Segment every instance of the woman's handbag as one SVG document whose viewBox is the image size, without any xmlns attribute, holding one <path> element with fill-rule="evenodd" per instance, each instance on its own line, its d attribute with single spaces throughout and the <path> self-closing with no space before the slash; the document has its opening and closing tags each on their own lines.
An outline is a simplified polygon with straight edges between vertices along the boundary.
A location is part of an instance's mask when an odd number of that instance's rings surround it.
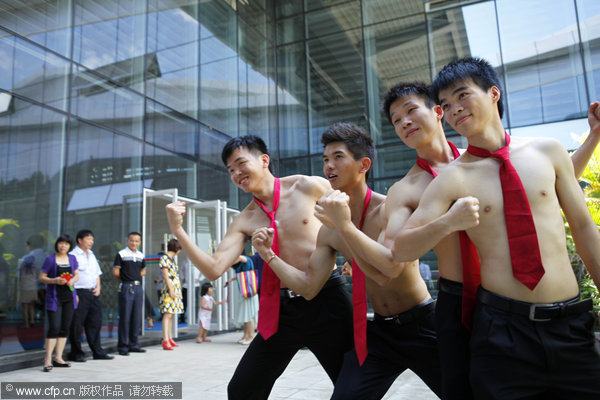
<svg viewBox="0 0 600 400">
<path fill-rule="evenodd" d="M 252 269 L 252 270 L 241 271 L 236 274 L 238 284 L 242 297 L 249 298 L 257 294 L 258 288 L 258 284 L 256 270 Z"/>
</svg>

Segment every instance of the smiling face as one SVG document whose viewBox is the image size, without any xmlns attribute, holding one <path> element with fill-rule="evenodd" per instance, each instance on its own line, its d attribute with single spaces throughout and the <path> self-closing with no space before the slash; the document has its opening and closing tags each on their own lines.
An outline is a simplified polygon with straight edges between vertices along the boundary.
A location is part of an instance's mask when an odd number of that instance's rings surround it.
<svg viewBox="0 0 600 400">
<path fill-rule="evenodd" d="M 252 192 L 257 188 L 265 174 L 269 172 L 268 168 L 269 162 L 269 156 L 265 154 L 258 154 L 249 150 L 245 147 L 239 147 L 232 152 L 227 161 L 227 168 L 230 174 L 231 179 L 234 184 L 245 192 Z"/>
<path fill-rule="evenodd" d="M 56 244 L 56 247 L 59 255 L 65 255 L 69 252 L 71 247 L 70 243 L 69 243 L 65 241 L 61 241 Z"/>
<path fill-rule="evenodd" d="M 444 116 L 447 122 L 460 134 L 468 139 L 474 135 L 483 132 L 486 127 L 499 120 L 499 116 L 497 103 L 500 98 L 500 91 L 496 86 L 492 86 L 486 91 L 479 86 L 470 78 L 464 81 L 459 82 L 439 92 L 440 104 L 444 112 Z"/>
<path fill-rule="evenodd" d="M 346 144 L 342 142 L 334 142 L 325 146 L 323 157 L 323 172 L 333 188 L 342 191 L 352 185 L 365 183 L 365 174 L 370 166 L 370 160 L 366 157 L 355 161 L 353 154 L 349 150 Z"/>
<path fill-rule="evenodd" d="M 429 142 L 436 132 L 442 129 L 441 124 L 442 112 L 440 106 L 428 107 L 422 97 L 413 94 L 395 100 L 390 106 L 390 117 L 396 133 L 407 146 L 415 149 Z"/>
</svg>

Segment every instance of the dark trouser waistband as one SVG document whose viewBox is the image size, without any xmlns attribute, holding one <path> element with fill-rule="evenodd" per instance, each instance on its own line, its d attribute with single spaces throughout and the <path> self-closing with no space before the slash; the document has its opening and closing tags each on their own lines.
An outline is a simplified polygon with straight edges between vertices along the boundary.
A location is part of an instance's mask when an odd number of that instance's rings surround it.
<svg viewBox="0 0 600 400">
<path fill-rule="evenodd" d="M 134 281 L 127 281 L 121 283 L 123 284 L 134 285 L 138 286 L 136 285 L 141 285 L 141 281 L 136 280 Z"/>
<path fill-rule="evenodd" d="M 507 312 L 527 317 L 532 321 L 536 321 L 541 322 L 563 317 L 577 315 L 591 310 L 593 306 L 592 299 L 586 299 L 579 302 L 579 295 L 563 302 L 547 303 L 539 304 L 520 301 L 496 294 L 480 287 L 477 296 L 478 300 L 482 303 Z"/>
<path fill-rule="evenodd" d="M 321 291 L 325 290 L 331 287 L 340 286 L 345 284 L 345 280 L 337 269 L 332 271 L 332 273 L 324 285 Z M 281 288 L 280 293 L 281 297 L 288 298 L 301 298 L 301 295 L 288 288 Z"/>
<path fill-rule="evenodd" d="M 378 322 L 394 323 L 395 324 L 401 325 L 415 321 L 423 318 L 431 312 L 435 310 L 435 301 L 431 298 L 404 312 L 391 316 L 383 316 L 379 314 L 375 313 L 374 316 L 374 320 Z"/>
<path fill-rule="evenodd" d="M 462 296 L 463 292 L 463 283 L 450 280 L 440 277 L 438 281 L 438 290 L 453 295 L 458 296 Z"/>
<path fill-rule="evenodd" d="M 74 288 L 78 291 L 87 292 L 93 292 L 94 290 L 94 288 Z"/>
</svg>

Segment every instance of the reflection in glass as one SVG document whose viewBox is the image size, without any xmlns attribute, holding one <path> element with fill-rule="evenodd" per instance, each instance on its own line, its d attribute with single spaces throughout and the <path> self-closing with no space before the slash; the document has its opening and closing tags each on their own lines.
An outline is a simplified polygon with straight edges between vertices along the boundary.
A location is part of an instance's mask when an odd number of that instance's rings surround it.
<svg viewBox="0 0 600 400">
<path fill-rule="evenodd" d="M 589 92 L 589 103 L 600 98 L 600 2 L 593 0 L 577 0 L 577 6 L 579 27 L 581 34 L 581 38 L 583 50 L 584 65 L 587 72 L 586 76 L 587 82 L 586 86 Z"/>
<path fill-rule="evenodd" d="M 423 14 L 391 22 L 379 24 L 365 28 L 365 51 L 369 97 L 373 100 L 369 102 L 369 115 L 371 119 L 371 132 L 376 144 L 395 142 L 399 141 L 392 126 L 381 111 L 381 105 L 388 89 L 403 81 L 418 81 L 430 83 L 429 66 L 429 57 L 426 26 Z"/>
</svg>

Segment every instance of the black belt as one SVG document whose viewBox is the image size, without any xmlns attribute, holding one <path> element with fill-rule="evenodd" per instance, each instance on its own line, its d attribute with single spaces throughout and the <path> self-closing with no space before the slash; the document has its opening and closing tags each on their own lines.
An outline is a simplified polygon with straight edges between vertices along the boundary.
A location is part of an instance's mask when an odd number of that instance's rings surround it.
<svg viewBox="0 0 600 400">
<path fill-rule="evenodd" d="M 374 315 L 374 320 L 378 322 L 395 323 L 393 324 L 402 325 L 415 321 L 422 319 L 435 310 L 435 302 L 433 299 L 429 299 L 424 302 L 404 312 L 391 316 L 383 316 L 376 313 Z"/>
<path fill-rule="evenodd" d="M 133 281 L 130 281 L 122 282 L 123 284 L 134 285 L 141 285 L 141 282 L 137 280 Z"/>
<path fill-rule="evenodd" d="M 440 277 L 438 281 L 438 287 L 439 291 L 453 295 L 462 297 L 463 291 L 463 283 L 454 281 L 443 278 Z"/>
<path fill-rule="evenodd" d="M 558 318 L 580 314 L 592 310 L 593 306 L 592 299 L 587 299 L 578 301 L 579 296 L 563 302 L 547 303 L 538 304 L 525 302 L 512 299 L 490 292 L 480 287 L 477 296 L 478 300 L 482 303 L 501 310 L 512 313 L 528 317 L 532 321 L 543 322 Z"/>
<path fill-rule="evenodd" d="M 331 287 L 345 285 L 345 280 L 337 269 L 332 272 L 332 273 L 326 282 L 321 290 L 322 291 Z M 302 298 L 301 295 L 288 288 L 280 288 L 280 296 L 284 298 L 291 298 L 289 299 L 298 298 Z"/>
<path fill-rule="evenodd" d="M 88 289 L 90 288 L 76 288 L 77 292 L 78 291 L 93 292 L 94 290 L 94 288 Z"/>
</svg>

